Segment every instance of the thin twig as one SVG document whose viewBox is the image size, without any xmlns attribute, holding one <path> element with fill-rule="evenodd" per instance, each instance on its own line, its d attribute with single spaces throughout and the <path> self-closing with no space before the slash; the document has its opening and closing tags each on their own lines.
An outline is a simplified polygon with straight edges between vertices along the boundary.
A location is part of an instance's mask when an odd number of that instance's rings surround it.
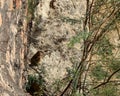
<svg viewBox="0 0 120 96">
<path fill-rule="evenodd" d="M 83 88 L 82 86 L 83 90 L 82 88 L 84 94 L 85 92 L 85 84 L 86 80 L 89 70 L 89 69 L 91 65 L 92 54 L 91 52 L 89 59 L 89 63 L 85 65 L 87 66 L 88 65 L 87 69 L 86 70 L 85 76 L 83 82 Z"/>
<path fill-rule="evenodd" d="M 89 13 L 89 0 L 86 0 L 86 4 L 87 2 L 86 7 L 87 5 L 86 11 L 86 15 L 83 27 L 85 31 L 86 29 L 86 27 L 88 23 Z"/>
<path fill-rule="evenodd" d="M 100 84 L 93 88 L 93 89 L 97 89 L 97 88 L 101 87 L 101 86 L 106 84 L 109 83 L 110 79 L 119 71 L 120 71 L 120 68 L 118 69 L 110 75 L 106 81 Z"/>
<path fill-rule="evenodd" d="M 91 28 L 91 13 L 94 2 L 94 0 L 92 0 L 91 5 L 90 3 L 89 14 L 89 20 L 88 18 L 89 22 L 88 20 L 89 27 L 89 31 Z"/>
</svg>

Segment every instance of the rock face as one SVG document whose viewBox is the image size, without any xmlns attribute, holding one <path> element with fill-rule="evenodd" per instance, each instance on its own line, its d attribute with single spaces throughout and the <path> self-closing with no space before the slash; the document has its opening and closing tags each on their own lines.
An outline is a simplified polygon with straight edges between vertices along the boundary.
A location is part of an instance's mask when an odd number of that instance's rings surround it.
<svg viewBox="0 0 120 96">
<path fill-rule="evenodd" d="M 25 18 L 23 18 L 26 14 L 25 8 L 23 5 L 27 2 L 22 2 L 25 0 L 0 0 L 0 96 L 26 96 L 24 91 L 23 90 L 24 79 L 23 76 L 24 71 L 23 71 L 25 64 L 24 66 L 24 61 L 25 55 L 27 51 L 26 49 L 27 39 L 25 27 L 26 25 Z"/>
<path fill-rule="evenodd" d="M 37 69 L 36 67 L 37 72 L 40 72 L 40 74 L 44 80 L 45 81 L 45 85 L 49 95 L 51 96 L 58 95 L 65 87 L 65 86 L 59 89 L 61 90 L 57 90 L 55 86 L 56 82 L 59 81 L 63 80 L 68 74 L 68 70 L 72 70 L 72 67 L 80 61 L 82 54 L 81 48 L 82 46 L 82 42 L 81 40 L 81 44 L 77 43 L 75 44 L 73 48 L 70 48 L 69 44 L 71 44 L 70 42 L 72 38 L 73 37 L 80 33 L 83 29 L 83 22 L 82 17 L 83 19 L 86 9 L 86 4 L 85 0 L 80 1 L 78 0 L 75 2 L 71 0 L 39 0 L 39 4 L 37 6 L 35 10 L 34 15 L 35 16 L 32 22 L 33 25 L 30 32 L 33 41 L 30 42 L 29 53 L 28 55 L 29 61 L 33 55 L 38 51 L 43 51 L 45 55 L 41 61 L 39 63 Z M 31 69 L 30 69 L 28 73 L 30 75 L 36 75 L 37 73 Z"/>
<path fill-rule="evenodd" d="M 34 18 L 31 18 L 31 23 L 30 21 L 29 27 L 27 25 L 27 19 L 29 22 L 29 18 L 26 19 L 27 14 L 29 10 L 27 9 L 29 5 L 29 0 L 1 0 L 0 3 L 0 96 L 27 96 L 23 87 L 25 82 L 25 79 L 24 74 L 25 76 L 24 70 L 29 63 L 26 61 L 30 61 L 31 57 L 38 51 L 43 51 L 44 55 L 44 57 L 40 60 L 39 64 L 36 69 L 40 72 L 40 74 L 44 80 L 45 82 L 45 86 L 49 95 L 52 96 L 57 95 L 64 89 L 64 85 L 59 91 L 54 89 L 56 89 L 56 84 L 54 87 L 53 85 L 56 81 L 63 80 L 68 74 L 68 70 L 71 70 L 74 65 L 73 61 L 77 64 L 81 58 L 81 53 L 80 55 L 81 50 L 82 42 L 81 40 L 81 44 L 77 43 L 75 44 L 73 48 L 69 48 L 70 41 L 73 36 L 75 36 L 83 30 L 83 19 L 86 9 L 86 1 L 84 0 L 76 0 L 74 3 L 74 0 L 38 0 L 39 2 L 34 8 L 36 9 L 32 10 L 31 8 Z M 31 74 L 35 75 L 38 73 L 29 68 L 26 70 L 28 71 L 27 75 L 31 75 Z M 25 28 L 29 28 L 30 28 L 29 31 Z M 29 45 L 28 43 L 27 39 L 28 41 L 29 39 Z"/>
</svg>

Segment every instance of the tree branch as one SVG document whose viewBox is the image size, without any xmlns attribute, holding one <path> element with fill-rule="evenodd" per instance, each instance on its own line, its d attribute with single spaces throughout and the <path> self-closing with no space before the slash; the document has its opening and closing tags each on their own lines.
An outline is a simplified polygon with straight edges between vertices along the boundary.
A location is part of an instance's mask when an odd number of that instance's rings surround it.
<svg viewBox="0 0 120 96">
<path fill-rule="evenodd" d="M 102 86 L 103 85 L 107 84 L 114 75 L 119 71 L 120 71 L 120 68 L 118 69 L 111 74 L 106 81 L 100 84 L 93 88 L 94 89 L 96 89 Z"/>
</svg>

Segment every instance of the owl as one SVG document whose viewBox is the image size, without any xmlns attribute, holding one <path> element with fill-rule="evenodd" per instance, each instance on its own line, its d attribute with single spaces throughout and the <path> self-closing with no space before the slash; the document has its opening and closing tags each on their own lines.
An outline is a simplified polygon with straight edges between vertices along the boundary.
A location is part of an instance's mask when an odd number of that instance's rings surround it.
<svg viewBox="0 0 120 96">
<path fill-rule="evenodd" d="M 30 66 L 38 66 L 39 63 L 44 56 L 44 53 L 41 51 L 37 51 L 35 55 L 33 55 L 32 59 L 31 57 L 31 62 Z"/>
</svg>

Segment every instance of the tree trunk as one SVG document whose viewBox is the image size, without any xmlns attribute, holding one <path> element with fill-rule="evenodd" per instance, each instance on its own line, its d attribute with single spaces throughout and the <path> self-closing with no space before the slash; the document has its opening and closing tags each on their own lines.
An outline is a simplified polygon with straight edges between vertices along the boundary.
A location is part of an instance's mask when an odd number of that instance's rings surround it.
<svg viewBox="0 0 120 96">
<path fill-rule="evenodd" d="M 1 0 L 0 3 L 1 4 L 0 7 L 1 11 L 0 9 L 0 96 L 26 96 L 24 91 L 23 89 L 24 79 L 23 75 L 25 66 L 24 64 L 24 60 L 26 53 L 27 49 L 26 45 L 27 41 L 26 30 L 26 26 L 27 24 L 25 20 L 25 16 L 23 16 L 23 14 L 26 15 L 26 4 L 27 0 Z"/>
</svg>

